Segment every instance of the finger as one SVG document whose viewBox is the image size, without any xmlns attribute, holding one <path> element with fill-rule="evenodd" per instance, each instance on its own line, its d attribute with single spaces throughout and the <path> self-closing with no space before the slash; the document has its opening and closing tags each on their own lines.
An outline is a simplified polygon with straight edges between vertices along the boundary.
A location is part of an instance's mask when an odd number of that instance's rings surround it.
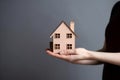
<svg viewBox="0 0 120 80">
<path fill-rule="evenodd" d="M 67 50 L 63 50 L 59 52 L 61 53 L 59 54 L 64 55 L 68 55 L 69 54 Z"/>
<path fill-rule="evenodd" d="M 80 60 L 84 60 L 84 58 L 82 56 L 78 55 L 71 55 L 71 57 L 70 61 L 74 63 L 75 62 L 76 62 Z"/>
<path fill-rule="evenodd" d="M 62 51 L 57 52 L 61 55 L 64 55 L 65 54 L 63 49 Z"/>
<path fill-rule="evenodd" d="M 57 54 L 58 53 L 53 53 L 52 51 L 48 50 L 46 50 L 47 53 L 52 56 L 57 58 L 65 60 L 69 60 L 69 56 Z"/>
<path fill-rule="evenodd" d="M 75 53 L 75 51 L 73 50 L 63 50 L 63 54 L 66 55 L 74 55 Z"/>
</svg>

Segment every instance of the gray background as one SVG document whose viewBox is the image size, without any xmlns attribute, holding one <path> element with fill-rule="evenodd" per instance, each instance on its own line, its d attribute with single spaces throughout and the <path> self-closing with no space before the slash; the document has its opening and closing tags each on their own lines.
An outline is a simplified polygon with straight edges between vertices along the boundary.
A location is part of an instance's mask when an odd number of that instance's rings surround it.
<svg viewBox="0 0 120 80">
<path fill-rule="evenodd" d="M 119 0 L 0 0 L 0 80 L 101 80 L 102 78 L 102 69 L 103 65 L 91 66 L 93 65 L 77 65 L 65 62 L 52 57 L 46 54 L 45 49 L 49 47 L 49 41 L 51 40 L 49 37 L 52 31 L 56 28 L 59 23 L 63 20 L 68 24 L 72 20 L 76 21 L 75 22 L 75 29 L 76 33 L 79 37 L 79 39 L 76 39 L 76 47 L 83 47 L 90 50 L 97 50 L 101 48 L 102 48 L 104 41 L 104 35 L 106 26 L 109 20 L 110 15 L 112 7 L 115 3 L 115 2 Z"/>
</svg>

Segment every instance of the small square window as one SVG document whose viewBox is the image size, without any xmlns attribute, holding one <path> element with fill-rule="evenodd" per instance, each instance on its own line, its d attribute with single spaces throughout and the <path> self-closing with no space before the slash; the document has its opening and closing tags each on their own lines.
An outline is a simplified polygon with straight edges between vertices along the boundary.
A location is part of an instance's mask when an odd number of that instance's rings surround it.
<svg viewBox="0 0 120 80">
<path fill-rule="evenodd" d="M 68 49 L 72 49 L 72 44 L 67 44 L 66 48 Z"/>
<path fill-rule="evenodd" d="M 60 49 L 60 44 L 55 44 L 55 49 Z"/>
<path fill-rule="evenodd" d="M 58 33 L 56 33 L 55 36 L 55 38 L 60 38 L 60 34 Z"/>
<path fill-rule="evenodd" d="M 72 34 L 70 33 L 69 32 L 66 36 L 66 38 L 72 38 Z"/>
</svg>

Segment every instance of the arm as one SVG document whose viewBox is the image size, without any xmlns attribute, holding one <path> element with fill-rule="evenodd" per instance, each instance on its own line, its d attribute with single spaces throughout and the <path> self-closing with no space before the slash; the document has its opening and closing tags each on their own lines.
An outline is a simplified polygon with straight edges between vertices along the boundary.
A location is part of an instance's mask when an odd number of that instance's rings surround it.
<svg viewBox="0 0 120 80">
<path fill-rule="evenodd" d="M 69 62 L 74 64 L 78 64 L 89 65 L 93 65 L 102 64 L 100 62 L 96 60 L 86 59 L 80 59 L 80 55 L 78 54 L 71 54 L 67 53 L 69 54 L 64 53 L 66 54 L 61 54 L 53 53 L 52 51 L 48 50 L 46 50 L 47 53 L 52 56 L 59 59 Z M 79 50 L 81 49 L 81 48 L 79 48 L 75 50 Z M 76 51 L 78 52 L 80 51 Z M 82 49 L 83 49 L 84 48 L 82 48 Z"/>
<path fill-rule="evenodd" d="M 88 65 L 93 65 L 98 64 L 98 61 L 96 60 L 87 60 L 89 59 L 83 60 L 79 60 L 79 58 L 77 58 L 75 59 L 75 57 L 71 57 L 75 55 L 67 54 L 65 52 L 65 56 L 64 54 L 59 54 L 51 52 L 53 51 L 47 50 L 46 51 L 49 55 L 62 60 L 75 64 L 79 64 Z M 78 60 L 77 61 L 77 59 L 78 59 Z M 73 58 L 74 58 L 74 59 L 73 59 Z"/>
<path fill-rule="evenodd" d="M 96 60 L 88 60 L 84 62 L 86 62 L 86 63 L 94 65 L 102 64 L 103 62 Z M 99 51 L 98 49 L 97 52 L 105 52 L 106 50 L 106 41 L 104 41 L 104 42 L 103 49 L 102 47 Z"/>
<path fill-rule="evenodd" d="M 90 60 L 87 62 L 92 64 L 110 63 L 110 64 L 119 65 L 120 66 L 120 52 L 116 53 L 105 52 L 106 51 L 106 42 L 104 42 L 104 45 L 102 49 L 98 50 L 98 52 L 95 51 L 90 51 L 88 50 L 88 54 L 90 54 L 90 57 L 89 58 Z M 90 58 L 91 57 L 91 58 Z"/>
<path fill-rule="evenodd" d="M 91 54 L 91 59 L 96 60 L 103 62 L 112 64 L 120 66 L 120 53 L 112 53 L 100 52 L 88 51 L 89 54 Z"/>
<path fill-rule="evenodd" d="M 104 63 L 98 60 L 84 60 L 80 62 L 82 63 L 80 64 L 85 64 L 90 65 L 88 64 L 93 65 L 98 65 Z M 104 42 L 103 49 L 102 47 L 99 51 L 98 49 L 97 52 L 105 52 L 106 50 L 106 42 L 104 40 Z"/>
<path fill-rule="evenodd" d="M 89 51 L 88 49 L 88 54 L 90 54 L 90 56 L 88 58 L 91 59 L 87 61 L 89 65 L 89 62 L 91 64 L 95 64 L 108 63 L 120 66 L 120 52 L 116 53 L 105 52 L 106 50 L 106 42 L 104 42 L 104 44 L 103 48 L 97 51 Z M 91 57 L 92 58 L 90 58 L 90 57 Z"/>
<path fill-rule="evenodd" d="M 46 51 L 48 54 L 54 57 L 67 61 L 75 64 L 79 64 L 90 65 L 95 65 L 102 64 L 102 62 L 94 59 L 88 59 L 90 58 L 85 59 L 87 58 L 81 59 L 79 59 L 79 55 L 80 57 L 83 56 L 83 57 L 89 54 L 86 54 L 87 51 L 88 53 L 88 51 L 82 48 L 77 48 L 75 53 L 72 53 L 72 55 L 70 54 L 69 56 L 69 53 L 63 52 L 65 53 L 60 55 L 55 53 L 54 53 L 49 50 Z M 104 47 L 100 50 L 97 51 L 105 51 L 106 46 L 104 43 Z M 85 53 L 85 54 L 85 55 L 81 55 L 83 54 Z M 67 55 L 66 56 L 66 54 L 67 54 Z M 73 58 L 74 58 L 74 59 L 73 60 Z"/>
</svg>

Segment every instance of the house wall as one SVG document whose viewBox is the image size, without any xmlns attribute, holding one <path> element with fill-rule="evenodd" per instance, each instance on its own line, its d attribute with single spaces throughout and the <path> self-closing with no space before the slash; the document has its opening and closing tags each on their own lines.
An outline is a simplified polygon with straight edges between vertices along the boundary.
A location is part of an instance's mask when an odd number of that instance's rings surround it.
<svg viewBox="0 0 120 80">
<path fill-rule="evenodd" d="M 73 49 L 69 50 L 69 51 L 73 51 L 75 47 L 75 35 L 68 29 L 64 23 L 62 23 L 57 29 L 54 33 L 53 35 L 53 48 L 55 48 L 55 45 L 54 44 L 60 44 L 60 49 L 58 50 L 54 49 L 54 52 L 57 53 L 62 50 L 65 50 L 66 48 L 67 43 L 68 44 L 72 44 L 73 45 Z M 72 33 L 72 38 L 68 38 L 70 39 L 66 38 L 66 36 L 67 32 L 68 33 Z M 60 38 L 55 38 L 55 33 L 60 33 Z"/>
<path fill-rule="evenodd" d="M 95 66 L 83 65 L 77 65 L 65 62 L 65 61 L 54 58 L 45 53 L 46 48 L 49 48 L 49 43 L 51 39 L 49 37 L 52 31 L 56 28 L 59 23 L 63 20 L 68 24 L 72 20 L 76 21 L 75 22 L 75 31 L 79 38 L 76 38 L 76 47 L 82 47 L 91 50 L 97 50 L 101 48 L 102 48 L 104 41 L 104 34 L 107 23 L 108 23 L 111 10 L 112 7 L 117 0 L 0 0 L 0 80 L 102 80 L 102 65 Z"/>
</svg>

